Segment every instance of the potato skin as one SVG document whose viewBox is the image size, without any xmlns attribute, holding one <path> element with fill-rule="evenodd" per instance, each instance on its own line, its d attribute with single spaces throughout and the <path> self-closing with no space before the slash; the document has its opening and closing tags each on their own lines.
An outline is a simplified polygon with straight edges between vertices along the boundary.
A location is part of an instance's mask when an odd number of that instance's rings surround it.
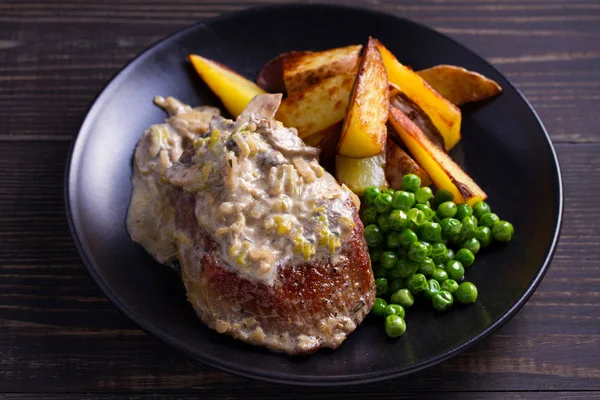
<svg viewBox="0 0 600 400">
<path fill-rule="evenodd" d="M 416 174 L 421 180 L 421 186 L 429 186 L 432 182 L 427 172 L 411 157 L 389 136 L 388 137 L 386 144 L 385 156 L 386 162 L 384 167 L 386 180 L 391 188 L 397 190 L 402 189 L 402 179 L 405 174 Z"/>
<path fill-rule="evenodd" d="M 355 74 L 359 60 L 359 56 L 362 46 L 360 45 L 353 45 L 349 46 L 336 48 L 318 52 L 305 52 L 301 54 L 298 53 L 293 56 L 284 58 L 282 62 L 282 70 L 283 80 L 288 94 L 293 94 L 304 91 L 309 87 L 327 78 L 342 74 Z"/>
<path fill-rule="evenodd" d="M 278 93 L 287 94 L 286 87 L 283 78 L 283 64 L 286 59 L 293 58 L 314 53 L 310 51 L 291 51 L 293 52 L 283 53 L 272 59 L 265 64 L 259 73 L 256 81 L 257 85 L 266 91 L 272 93 Z"/>
<path fill-rule="evenodd" d="M 454 104 L 460 106 L 470 102 L 482 101 L 502 93 L 502 88 L 498 83 L 476 72 L 470 71 L 464 68 L 452 65 L 438 65 L 427 69 L 416 72 L 422 78 L 437 92 L 442 96 Z"/>
<path fill-rule="evenodd" d="M 329 260 L 281 267 L 273 287 L 250 280 L 228 268 L 219 255 L 218 247 L 196 223 L 194 213 L 195 200 L 191 194 L 180 191 L 174 199 L 176 206 L 176 226 L 193 237 L 194 246 L 179 246 L 179 254 L 183 278 L 190 302 L 205 324 L 220 332 L 252 344 L 261 345 L 275 351 L 282 351 L 291 354 L 309 354 L 322 347 L 337 348 L 371 310 L 375 297 L 375 286 L 367 248 L 363 236 L 363 227 L 355 207 L 349 200 L 348 207 L 352 207 L 356 225 L 348 241 L 343 244 L 341 253 L 347 260 L 334 264 Z M 341 322 L 325 323 L 332 320 L 335 315 Z M 202 247 L 205 251 L 195 251 L 196 245 Z M 312 336 L 317 340 L 306 340 Z M 255 320 L 247 324 L 249 318 Z"/>
</svg>

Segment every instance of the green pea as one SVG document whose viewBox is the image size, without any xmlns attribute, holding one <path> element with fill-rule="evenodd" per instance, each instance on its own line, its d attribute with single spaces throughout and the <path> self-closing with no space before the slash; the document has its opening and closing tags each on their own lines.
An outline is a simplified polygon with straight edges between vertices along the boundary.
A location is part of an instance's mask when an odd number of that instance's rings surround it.
<svg viewBox="0 0 600 400">
<path fill-rule="evenodd" d="M 455 216 L 457 212 L 457 206 L 454 202 L 450 201 L 448 201 L 439 205 L 436 212 L 439 217 L 443 219 L 446 218 L 451 218 Z"/>
<path fill-rule="evenodd" d="M 380 263 L 379 263 L 372 265 L 372 267 L 373 273 L 375 278 L 381 277 L 385 277 L 387 275 L 388 271 L 387 269 L 383 267 Z"/>
<path fill-rule="evenodd" d="M 376 248 L 371 248 L 369 251 L 371 261 L 374 262 L 379 262 L 382 254 L 384 250 L 383 247 L 374 247 Z"/>
<path fill-rule="evenodd" d="M 436 242 L 441 239 L 441 235 L 442 229 L 440 224 L 434 222 L 426 221 L 420 226 L 420 234 L 423 239 L 432 242 Z"/>
<path fill-rule="evenodd" d="M 461 231 L 459 235 L 461 238 L 463 240 L 474 237 L 478 222 L 476 218 L 472 216 L 468 216 L 463 218 L 461 223 L 462 223 Z"/>
<path fill-rule="evenodd" d="M 507 221 L 501 220 L 493 226 L 492 230 L 494 239 L 501 242 L 508 242 L 511 240 L 514 233 L 514 228 L 511 223 Z"/>
<path fill-rule="evenodd" d="M 393 198 L 392 203 L 392 207 L 395 209 L 400 209 L 404 211 L 407 211 L 412 208 L 415 203 L 415 196 L 413 193 L 405 191 L 396 191 Z"/>
<path fill-rule="evenodd" d="M 458 288 L 460 286 L 459 285 L 455 280 L 451 279 L 447 279 L 441 284 L 440 289 L 440 290 L 444 290 L 450 292 L 448 293 L 454 294 Z"/>
<path fill-rule="evenodd" d="M 401 305 L 405 308 L 411 307 L 414 303 L 414 297 L 411 291 L 407 288 L 403 288 L 392 294 L 390 300 L 392 303 Z"/>
<path fill-rule="evenodd" d="M 476 229 L 475 233 L 475 237 L 480 243 L 481 247 L 486 247 L 491 243 L 492 235 L 492 230 L 489 228 L 485 226 L 480 226 Z"/>
<path fill-rule="evenodd" d="M 384 312 L 386 305 L 387 307 L 387 303 L 384 299 L 380 298 L 376 298 L 374 302 L 374 304 L 371 310 L 371 311 L 374 315 L 382 317 L 385 316 Z"/>
<path fill-rule="evenodd" d="M 402 244 L 402 234 L 399 232 L 393 231 L 388 233 L 386 237 L 386 246 L 391 249 L 395 249 L 399 248 Z"/>
<path fill-rule="evenodd" d="M 501 221 L 497 214 L 489 212 L 489 213 L 484 214 L 480 217 L 478 222 L 480 226 L 486 226 L 491 229 L 492 229 L 495 224 Z"/>
<path fill-rule="evenodd" d="M 397 261 L 397 257 L 395 252 L 391 251 L 385 251 L 381 254 L 380 261 L 381 264 L 384 268 L 389 269 L 395 267 Z"/>
<path fill-rule="evenodd" d="M 373 204 L 378 213 L 387 213 L 391 211 L 392 207 L 392 196 L 389 194 L 384 192 L 377 196 L 374 201 Z"/>
<path fill-rule="evenodd" d="M 427 257 L 430 257 L 431 255 L 432 250 L 432 246 L 429 242 L 423 241 L 421 241 L 422 244 L 426 246 L 427 250 Z"/>
<path fill-rule="evenodd" d="M 405 320 L 401 317 L 397 315 L 389 315 L 385 320 L 385 331 L 387 335 L 391 338 L 395 338 L 400 336 L 404 334 L 406 330 L 406 325 Z"/>
<path fill-rule="evenodd" d="M 389 224 L 391 229 L 400 232 L 404 229 L 408 227 L 409 221 L 407 214 L 403 210 L 395 209 L 390 212 L 389 217 Z"/>
<path fill-rule="evenodd" d="M 391 229 L 389 221 L 389 214 L 382 214 L 378 216 L 377 220 L 377 224 L 380 228 L 381 232 L 386 233 L 390 232 Z"/>
<path fill-rule="evenodd" d="M 408 251 L 408 257 L 412 260 L 417 262 L 421 262 L 427 257 L 428 249 L 426 245 L 421 242 L 416 241 L 410 244 Z"/>
<path fill-rule="evenodd" d="M 405 279 L 401 278 L 396 278 L 389 282 L 388 292 L 391 293 L 395 293 L 400 290 L 406 287 L 406 284 Z"/>
<path fill-rule="evenodd" d="M 456 253 L 454 257 L 454 259 L 461 262 L 461 263 L 464 267 L 468 267 L 472 265 L 475 261 L 475 257 L 471 250 L 467 248 L 460 248 Z"/>
<path fill-rule="evenodd" d="M 431 279 L 427 281 L 427 287 L 424 292 L 424 296 L 428 299 L 432 299 L 433 295 L 438 292 L 440 291 L 440 283 L 433 279 Z"/>
<path fill-rule="evenodd" d="M 395 192 L 395 190 L 391 188 L 387 188 L 389 189 L 385 189 L 383 193 L 386 193 L 393 197 L 393 196 Z"/>
<path fill-rule="evenodd" d="M 460 248 L 464 248 L 469 249 L 475 256 L 479 251 L 481 246 L 479 242 L 476 238 L 472 237 L 474 238 L 467 239 L 461 243 Z"/>
<path fill-rule="evenodd" d="M 379 188 L 375 187 L 369 187 L 365 189 L 364 194 L 364 198 L 367 205 L 372 205 L 376 197 L 377 198 L 381 192 Z"/>
<path fill-rule="evenodd" d="M 364 208 L 361 212 L 361 219 L 364 225 L 374 224 L 377 222 L 378 214 L 376 209 L 372 207 Z"/>
<path fill-rule="evenodd" d="M 419 267 L 418 272 L 426 276 L 431 276 L 436 267 L 435 263 L 434 262 L 431 258 L 428 257 L 419 263 Z"/>
<path fill-rule="evenodd" d="M 419 268 L 419 264 L 413 260 L 405 259 L 399 259 L 396 267 L 399 277 L 404 278 L 408 278 L 415 274 Z"/>
<path fill-rule="evenodd" d="M 473 213 L 475 217 L 480 218 L 485 214 L 487 213 L 491 213 L 491 209 L 489 205 L 484 201 L 479 201 L 473 205 Z"/>
<path fill-rule="evenodd" d="M 412 243 L 418 241 L 418 237 L 415 232 L 408 228 L 403 230 L 403 231 L 399 233 L 400 237 L 400 242 L 401 246 L 408 246 Z"/>
<path fill-rule="evenodd" d="M 456 219 L 452 218 L 443 218 L 440 223 L 442 230 L 443 235 L 447 238 L 451 238 L 459 235 L 462 228 L 461 222 Z"/>
<path fill-rule="evenodd" d="M 467 203 L 462 203 L 458 205 L 457 206 L 457 212 L 455 216 L 455 218 L 462 221 L 465 217 L 469 217 L 473 215 L 473 210 L 471 206 Z"/>
<path fill-rule="evenodd" d="M 432 208 L 436 208 L 441 204 L 447 201 L 452 201 L 454 198 L 453 194 L 448 191 L 444 189 L 438 189 L 435 195 L 431 201 Z"/>
<path fill-rule="evenodd" d="M 420 188 L 421 184 L 421 180 L 417 175 L 413 174 L 407 174 L 402 177 L 402 190 L 415 193 Z"/>
<path fill-rule="evenodd" d="M 440 290 L 433 296 L 432 301 L 433 308 L 439 311 L 444 311 L 451 307 L 454 301 L 452 294 L 444 290 Z"/>
<path fill-rule="evenodd" d="M 424 212 L 416 208 L 411 208 L 407 213 L 408 219 L 413 222 L 415 226 L 421 226 L 427 220 L 426 216 Z"/>
<path fill-rule="evenodd" d="M 380 277 L 375 279 L 376 291 L 377 296 L 383 296 L 387 294 L 388 290 L 388 282 L 387 278 L 383 277 Z"/>
<path fill-rule="evenodd" d="M 364 229 L 364 236 L 367 242 L 370 247 L 376 247 L 382 243 L 384 239 L 384 235 L 383 234 L 378 226 L 374 224 L 369 224 Z"/>
<path fill-rule="evenodd" d="M 476 287 L 473 283 L 469 282 L 462 282 L 454 294 L 456 298 L 460 303 L 467 304 L 472 303 L 476 301 L 478 295 L 478 291 Z"/>
<path fill-rule="evenodd" d="M 408 278 L 406 282 L 408 289 L 414 294 L 420 293 L 420 292 L 424 291 L 427 287 L 427 278 L 422 274 L 417 273 Z"/>
<path fill-rule="evenodd" d="M 428 187 L 420 187 L 415 193 L 415 198 L 418 203 L 425 203 L 430 200 L 433 196 L 432 190 Z"/>
<path fill-rule="evenodd" d="M 398 259 L 407 258 L 408 258 L 408 247 L 399 247 L 401 248 L 397 249 L 397 253 Z"/>
<path fill-rule="evenodd" d="M 446 267 L 445 269 L 448 275 L 449 279 L 452 279 L 456 281 L 459 281 L 463 279 L 465 272 L 464 268 L 460 261 L 456 260 L 451 260 L 446 263 Z"/>
<path fill-rule="evenodd" d="M 431 259 L 437 264 L 446 262 L 447 260 L 447 247 L 442 243 L 437 243 L 432 244 Z"/>
<path fill-rule="evenodd" d="M 436 268 L 433 272 L 431 276 L 431 278 L 436 280 L 437 282 L 441 284 L 442 283 L 448 279 L 448 274 L 445 270 L 445 269 L 440 268 Z"/>
<path fill-rule="evenodd" d="M 398 265 L 395 265 L 397 266 L 391 269 L 384 269 L 386 272 L 386 277 L 388 277 L 390 279 L 403 279 L 403 278 L 398 267 Z"/>
<path fill-rule="evenodd" d="M 451 260 L 454 259 L 455 254 L 453 250 L 450 248 L 448 248 L 447 253 L 447 260 Z"/>
<path fill-rule="evenodd" d="M 403 307 L 401 305 L 397 304 L 389 304 L 385 307 L 384 311 L 384 315 L 386 316 L 393 315 L 397 315 L 403 318 L 405 317 L 405 311 Z"/>
<path fill-rule="evenodd" d="M 431 221 L 432 217 L 436 214 L 435 213 L 431 208 L 431 207 L 426 204 L 417 203 L 413 208 L 415 208 L 423 212 L 427 221 Z"/>
</svg>

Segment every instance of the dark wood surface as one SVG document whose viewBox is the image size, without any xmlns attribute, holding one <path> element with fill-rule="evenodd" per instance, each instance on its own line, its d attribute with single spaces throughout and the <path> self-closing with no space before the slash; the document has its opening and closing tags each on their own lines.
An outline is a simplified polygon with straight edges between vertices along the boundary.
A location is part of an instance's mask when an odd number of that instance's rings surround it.
<svg viewBox="0 0 600 400">
<path fill-rule="evenodd" d="M 458 357 L 412 376 L 376 384 L 326 390 L 293 388 L 241 378 L 189 360 L 139 330 L 106 299 L 84 269 L 73 246 L 64 215 L 62 183 L 67 152 L 89 105 L 102 85 L 138 52 L 161 38 L 200 19 L 270 1 L 131 0 L 117 1 L 1 0 L 0 5 L 0 399 L 115 399 L 272 398 L 281 397 L 325 399 L 331 398 L 472 399 L 600 399 L 600 192 L 600 3 L 595 0 L 389 0 L 349 1 L 418 20 L 454 37 L 491 61 L 517 85 L 533 104 L 552 136 L 561 164 L 565 188 L 565 211 L 562 235 L 552 265 L 542 284 L 521 312 L 495 334 Z"/>
</svg>

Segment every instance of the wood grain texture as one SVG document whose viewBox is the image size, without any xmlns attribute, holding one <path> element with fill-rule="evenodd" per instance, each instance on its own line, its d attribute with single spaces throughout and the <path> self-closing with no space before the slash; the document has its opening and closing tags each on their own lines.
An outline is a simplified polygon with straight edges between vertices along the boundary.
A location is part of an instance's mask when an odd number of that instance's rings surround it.
<svg viewBox="0 0 600 400">
<path fill-rule="evenodd" d="M 177 0 L 166 3 L 160 0 L 56 1 L 9 0 L 0 3 L 0 115 L 7 122 L 0 127 L 0 139 L 35 139 L 52 137 L 56 140 L 69 140 L 76 132 L 94 96 L 112 75 L 143 49 L 167 35 L 201 19 L 215 16 L 222 12 L 238 10 L 251 6 L 277 3 L 277 1 L 201 1 Z M 512 80 L 534 105 L 556 142 L 598 142 L 600 138 L 585 128 L 600 124 L 600 5 L 594 0 L 572 2 L 528 0 L 521 1 L 507 0 L 470 2 L 466 0 L 411 0 L 407 1 L 375 0 L 364 1 L 343 1 L 393 13 L 427 24 L 460 41 L 489 60 Z"/>
<path fill-rule="evenodd" d="M 559 246 L 548 274 L 525 308 L 495 334 L 462 355 L 409 377 L 376 384 L 326 390 L 293 388 L 260 382 L 224 373 L 184 357 L 139 330 L 107 300 L 85 271 L 72 243 L 64 215 L 63 196 L 63 173 L 69 145 L 95 96 L 108 79 L 139 52 L 161 38 L 203 18 L 277 1 L 122 0 L 0 0 L 0 399 L 140 399 L 245 398 L 268 399 L 281 397 L 322 399 L 340 397 L 351 399 L 376 398 L 423 399 L 600 399 L 600 249 L 599 207 L 600 175 L 600 4 L 595 0 L 356 0 L 340 2 L 374 8 L 425 23 L 452 36 L 489 60 L 514 82 L 535 106 L 557 146 L 565 188 L 564 224 Z"/>
<path fill-rule="evenodd" d="M 597 399 L 597 393 L 592 391 L 576 392 L 524 392 L 494 392 L 484 391 L 482 392 L 461 392 L 443 393 L 444 399 L 477 400 L 485 399 L 490 400 L 545 400 L 549 398 L 556 400 L 586 400 Z M 75 394 L 61 393 L 52 395 L 42 394 L 12 394 L 0 395 L 0 400 L 117 400 L 121 399 L 138 400 L 189 400 L 201 398 L 196 394 L 181 393 L 171 394 L 141 394 L 137 395 L 125 394 L 93 394 L 81 393 Z M 399 391 L 399 393 L 394 394 L 393 398 L 400 400 L 440 400 L 441 392 L 428 393 Z M 210 399 L 221 400 L 232 399 L 231 393 L 225 390 L 219 394 L 210 396 Z M 320 400 L 326 400 L 331 399 L 331 393 L 315 393 L 310 393 L 311 399 Z M 365 393 L 358 393 L 343 396 L 347 399 L 364 399 Z M 276 394 L 270 394 L 261 398 L 267 400 L 281 398 Z M 377 398 L 389 398 L 386 396 L 381 396 Z M 302 398 L 298 395 L 292 398 Z"/>
</svg>

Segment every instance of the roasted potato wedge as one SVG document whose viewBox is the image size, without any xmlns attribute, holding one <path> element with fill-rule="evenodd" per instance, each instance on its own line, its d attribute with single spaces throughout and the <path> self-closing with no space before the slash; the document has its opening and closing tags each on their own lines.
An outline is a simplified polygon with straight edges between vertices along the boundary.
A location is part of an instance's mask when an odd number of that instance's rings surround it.
<svg viewBox="0 0 600 400">
<path fill-rule="evenodd" d="M 349 104 L 338 146 L 338 154 L 346 157 L 361 158 L 371 157 L 383 153 L 387 134 L 386 122 L 388 117 L 389 101 L 389 91 L 386 71 L 379 51 L 373 38 L 369 38 L 360 66 Z"/>
<path fill-rule="evenodd" d="M 389 122 L 397 136 L 407 147 L 411 154 L 415 159 L 427 172 L 438 189 L 442 188 L 447 190 L 453 194 L 455 202 L 459 203 L 466 202 L 472 205 L 478 201 L 483 200 L 487 197 L 485 193 L 451 158 L 447 153 L 431 142 L 427 136 L 404 114 L 391 106 L 390 111 Z"/>
<path fill-rule="evenodd" d="M 288 94 L 292 95 L 303 91 L 322 80 L 336 75 L 350 73 L 356 73 L 361 49 L 362 45 L 353 45 L 345 47 L 336 48 L 319 52 L 297 52 L 291 56 L 284 57 L 282 60 L 282 77 Z"/>
<path fill-rule="evenodd" d="M 381 53 L 383 62 L 387 71 L 389 81 L 400 88 L 403 93 L 423 110 L 428 115 L 432 122 L 444 139 L 444 147 L 448 151 L 454 147 L 460 139 L 461 112 L 458 108 L 440 95 L 422 78 L 410 69 L 399 62 L 393 54 L 378 41 L 376 41 L 378 49 Z"/>
<path fill-rule="evenodd" d="M 458 106 L 471 102 L 484 100 L 494 96 L 502 92 L 501 86 L 496 82 L 476 72 L 470 71 L 461 67 L 450 65 L 438 65 L 430 68 L 416 72 L 422 78 L 437 92 L 452 103 Z"/>
<path fill-rule="evenodd" d="M 285 95 L 287 93 L 283 77 L 283 63 L 284 59 L 300 56 L 313 53 L 310 51 L 291 51 L 293 52 L 284 53 L 272 59 L 265 64 L 259 73 L 256 82 L 258 86 L 268 92 L 275 93 L 281 93 Z"/>
<path fill-rule="evenodd" d="M 299 136 L 304 139 L 343 120 L 351 93 L 355 76 L 350 74 L 344 74 L 328 78 L 302 92 L 291 95 L 284 99 L 276 115 L 276 119 L 280 121 L 287 127 L 295 127 L 298 131 Z"/>
<path fill-rule="evenodd" d="M 310 136 L 304 140 L 306 144 L 315 147 L 319 147 L 326 140 L 331 136 L 335 135 L 339 137 L 339 133 L 341 129 L 342 124 L 341 121 L 316 133 Z M 336 141 L 336 148 L 337 146 L 337 139 Z"/>
<path fill-rule="evenodd" d="M 384 170 L 385 164 L 385 154 L 381 154 L 373 157 L 358 159 L 336 155 L 336 177 L 339 182 L 346 185 L 357 195 L 362 195 L 365 189 L 371 186 L 375 186 L 384 189 L 388 186 Z"/>
<path fill-rule="evenodd" d="M 391 137 L 391 135 L 388 135 L 385 151 L 385 176 L 390 188 L 397 190 L 402 188 L 402 177 L 407 174 L 414 174 L 420 177 L 423 186 L 429 186 L 432 182 L 430 177 L 427 172 L 408 155 Z"/>
<path fill-rule="evenodd" d="M 400 110 L 407 116 L 420 128 L 422 132 L 426 134 L 430 140 L 440 148 L 444 148 L 444 139 L 436 128 L 427 114 L 417 105 L 402 93 L 398 93 L 395 97 L 390 97 L 390 106 Z"/>
<path fill-rule="evenodd" d="M 189 55 L 189 59 L 196 71 L 209 87 L 220 99 L 228 111 L 234 118 L 238 116 L 256 95 L 265 93 L 265 91 L 259 87 L 253 82 L 247 79 L 225 66 L 214 61 L 195 55 Z"/>
</svg>

